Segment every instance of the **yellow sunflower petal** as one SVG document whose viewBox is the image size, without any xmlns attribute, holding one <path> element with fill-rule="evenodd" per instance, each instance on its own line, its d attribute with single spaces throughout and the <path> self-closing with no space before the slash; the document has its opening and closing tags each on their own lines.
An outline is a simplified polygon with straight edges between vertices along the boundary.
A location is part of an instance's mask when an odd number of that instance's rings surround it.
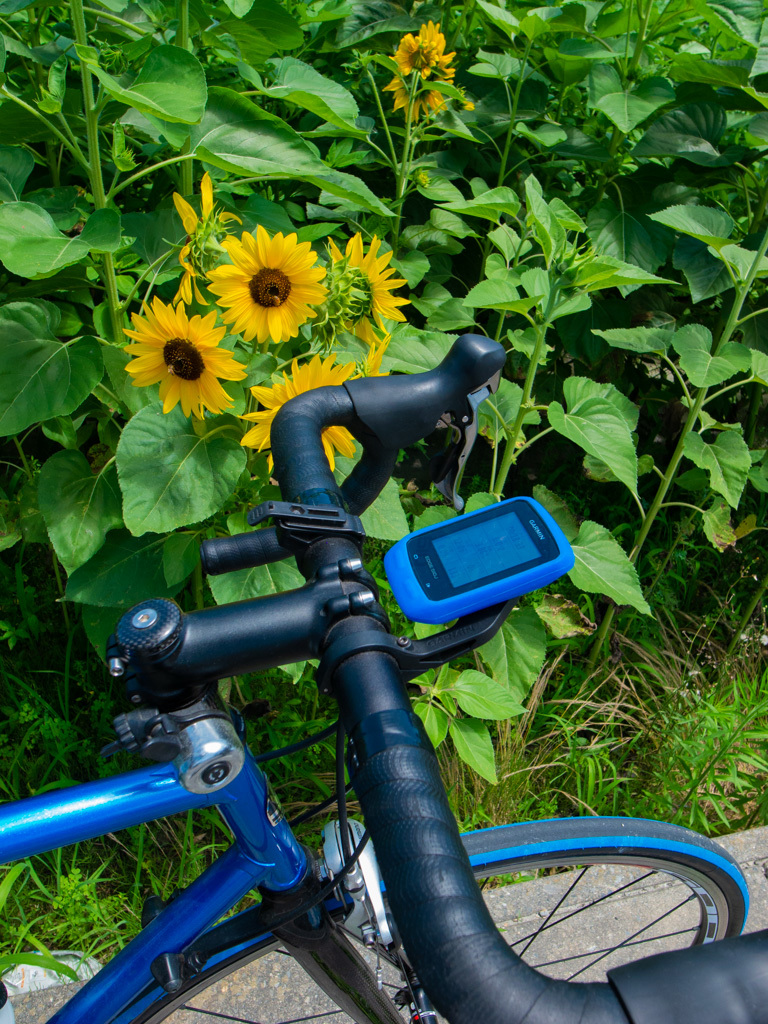
<svg viewBox="0 0 768 1024">
<path fill-rule="evenodd" d="M 182 221 L 184 229 L 189 236 L 195 232 L 199 219 L 195 211 L 189 203 L 178 193 L 174 192 L 173 199 L 176 209 Z"/>
</svg>

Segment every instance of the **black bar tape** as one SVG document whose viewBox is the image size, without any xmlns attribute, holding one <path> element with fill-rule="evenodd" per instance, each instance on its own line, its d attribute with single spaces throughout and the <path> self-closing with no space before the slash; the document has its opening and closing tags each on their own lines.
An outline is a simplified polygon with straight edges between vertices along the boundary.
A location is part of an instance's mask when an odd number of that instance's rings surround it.
<svg viewBox="0 0 768 1024">
<path fill-rule="evenodd" d="M 275 470 L 284 500 L 289 501 L 302 501 L 302 495 L 309 492 L 323 492 L 334 497 L 339 507 L 343 504 L 340 490 L 331 471 L 322 443 L 322 430 L 332 425 L 350 425 L 354 419 L 354 406 L 344 386 L 322 387 L 297 396 L 279 410 L 271 426 L 270 440 Z M 319 504 L 317 493 L 309 503 Z"/>
<path fill-rule="evenodd" d="M 342 486 L 342 494 L 350 512 L 358 516 L 372 504 L 381 492 L 394 471 L 398 450 L 388 450 L 381 448 L 375 440 L 363 438 L 364 449 L 362 457 Z"/>
<path fill-rule="evenodd" d="M 373 755 L 360 768 L 353 782 L 373 841 L 391 907 L 406 950 L 420 980 L 437 1010 L 453 1024 L 625 1024 L 628 1020 L 612 988 L 606 984 L 571 984 L 546 978 L 522 962 L 507 945 L 493 923 L 475 881 L 440 779 L 436 758 L 425 736 L 423 746 L 395 746 Z"/>
<path fill-rule="evenodd" d="M 200 548 L 200 552 L 203 571 L 208 575 L 216 575 L 226 573 L 239 569 L 269 564 L 291 557 L 292 552 L 279 543 L 275 528 L 268 528 L 230 537 L 221 537 L 203 541 Z"/>
<path fill-rule="evenodd" d="M 744 936 L 649 957 L 609 971 L 609 980 L 618 992 L 634 1024 L 693 1024 L 768 1024 L 768 930 Z"/>
</svg>

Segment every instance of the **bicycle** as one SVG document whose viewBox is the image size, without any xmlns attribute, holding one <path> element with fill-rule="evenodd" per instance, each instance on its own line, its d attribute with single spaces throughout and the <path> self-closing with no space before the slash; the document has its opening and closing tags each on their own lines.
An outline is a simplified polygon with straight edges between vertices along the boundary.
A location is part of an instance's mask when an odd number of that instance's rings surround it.
<svg viewBox="0 0 768 1024">
<path fill-rule="evenodd" d="M 745 920 L 748 894 L 736 862 L 712 841 L 673 825 L 618 818 L 561 819 L 480 830 L 460 837 L 449 808 L 430 743 L 410 705 L 404 683 L 488 640 L 505 620 L 512 602 L 475 612 L 425 641 L 394 637 L 360 555 L 363 531 L 359 517 L 391 475 L 398 451 L 427 435 L 439 421 L 452 427 L 457 443 L 435 468 L 439 487 L 451 499 L 475 436 L 477 406 L 498 384 L 505 352 L 488 338 L 465 334 L 436 369 L 417 376 L 361 379 L 307 393 L 287 403 L 273 422 L 271 444 L 284 502 L 267 502 L 248 514 L 253 527 L 272 517 L 276 526 L 203 543 L 205 571 L 222 572 L 294 557 L 307 583 L 295 591 L 185 614 L 170 600 L 148 599 L 122 617 L 108 648 L 109 671 L 124 678 L 131 710 L 115 719 L 117 739 L 108 749 L 138 752 L 154 764 L 112 777 L 0 806 L 2 861 L 18 859 L 187 809 L 216 805 L 235 842 L 204 874 L 168 902 L 149 897 L 140 933 L 51 1019 L 58 1024 L 151 1024 L 166 1019 L 214 982 L 276 948 L 288 952 L 356 1024 L 436 1021 L 434 1006 L 454 1024 L 568 1024 L 655 1024 L 659 1022 L 768 1023 L 768 932 L 737 939 Z M 370 835 L 346 816 L 342 757 L 337 770 L 339 821 L 326 826 L 323 854 L 316 857 L 299 844 L 268 789 L 258 763 L 295 747 L 256 757 L 244 745 L 242 720 L 218 706 L 214 693 L 218 679 L 318 657 L 317 686 L 339 706 L 338 749 L 347 735 L 347 765 Z M 586 946 L 582 915 L 633 888 L 642 907 L 659 877 L 670 909 L 604 948 L 544 964 L 536 950 L 568 921 Z M 509 945 L 495 928 L 476 882 L 525 871 L 575 869 L 553 875 L 553 905 Z M 363 445 L 362 459 L 339 489 L 322 451 L 321 431 L 332 424 L 347 426 Z M 593 866 L 614 887 L 581 902 L 574 896 Z M 360 952 L 365 950 L 400 975 L 394 1003 L 384 991 L 381 975 Z M 262 893 L 259 905 L 222 920 L 255 887 Z M 570 983 L 541 970 L 575 980 L 603 967 L 609 981 Z M 637 960 L 653 943 L 685 947 Z M 673 914 L 684 920 L 667 931 Z"/>
</svg>

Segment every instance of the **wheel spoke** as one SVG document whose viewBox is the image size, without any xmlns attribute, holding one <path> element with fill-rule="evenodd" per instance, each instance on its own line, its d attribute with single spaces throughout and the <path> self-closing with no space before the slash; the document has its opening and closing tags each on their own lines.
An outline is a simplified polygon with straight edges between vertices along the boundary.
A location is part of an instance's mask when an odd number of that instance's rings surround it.
<svg viewBox="0 0 768 1024">
<path fill-rule="evenodd" d="M 598 954 L 613 952 L 620 947 L 618 946 L 582 953 L 534 964 L 529 965 L 535 969 L 540 969 Z M 698 927 L 696 926 L 658 936 L 651 936 L 633 941 L 629 941 L 623 944 L 628 948 L 634 946 L 650 942 L 658 941 L 662 939 L 671 938 L 698 931 Z"/>
<path fill-rule="evenodd" d="M 575 888 L 588 870 L 589 866 L 583 868 L 555 906 L 552 909 L 540 926 L 530 937 L 523 949 L 519 951 L 519 955 L 522 957 L 536 939 L 546 928 L 550 920 L 559 908 Z"/>
<path fill-rule="evenodd" d="M 610 953 L 627 946 L 636 936 L 641 934 L 697 897 L 692 892 L 688 897 L 653 921 L 643 927 L 628 937 L 611 950 L 598 956 L 588 964 L 581 968 L 569 977 L 567 981 L 571 981 L 576 977 L 610 954 Z"/>
<path fill-rule="evenodd" d="M 572 917 L 587 910 L 624 891 L 644 880 L 656 873 L 654 869 L 624 885 L 617 889 L 612 890 L 601 897 L 591 902 L 572 911 L 568 914 L 535 931 L 511 943 L 512 948 L 516 947 L 527 940 L 530 936 L 540 934 L 549 929 L 558 925 Z"/>
<path fill-rule="evenodd" d="M 251 1018 L 246 1018 L 230 1015 L 215 1011 L 196 1007 L 189 1005 L 185 1005 L 179 1009 L 196 1012 L 239 1024 L 263 1024 Z M 340 1009 L 334 1010 L 308 1016 L 304 1016 L 280 1022 L 280 1024 L 300 1024 L 303 1022 L 317 1020 L 331 1016 L 336 1016 L 342 1013 Z"/>
</svg>

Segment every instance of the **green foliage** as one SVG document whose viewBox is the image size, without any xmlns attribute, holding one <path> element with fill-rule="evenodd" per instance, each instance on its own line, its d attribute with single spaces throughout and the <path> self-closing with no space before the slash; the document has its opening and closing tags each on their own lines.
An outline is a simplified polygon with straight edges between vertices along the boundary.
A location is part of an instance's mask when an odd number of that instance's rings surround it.
<svg viewBox="0 0 768 1024">
<path fill-rule="evenodd" d="M 441 13 L 453 70 L 401 76 L 392 58 L 402 35 L 439 16 L 413 5 L 229 1 L 204 5 L 182 1 L 89 9 L 4 3 L 0 111 L 0 439 L 0 548 L 8 603 L 0 612 L 0 642 L 19 654 L 34 648 L 48 629 L 34 603 L 44 585 L 54 590 L 69 638 L 82 626 L 99 647 L 123 608 L 149 595 L 176 596 L 185 609 L 261 596 L 302 584 L 292 564 L 261 567 L 202 582 L 197 552 L 201 539 L 244 530 L 246 509 L 276 495 L 266 451 L 243 441 L 265 406 L 263 388 L 275 394 L 316 356 L 357 364 L 354 372 L 417 373 L 434 368 L 463 329 L 496 337 L 509 351 L 503 380 L 479 412 L 477 448 L 462 485 L 468 508 L 529 491 L 551 511 L 575 546 L 576 566 L 554 593 L 524 596 L 498 636 L 476 656 L 421 682 L 414 705 L 433 741 L 506 793 L 508 764 L 521 754 L 512 737 L 532 732 L 551 658 L 568 656 L 573 672 L 617 658 L 616 622 L 636 645 L 658 637 L 660 609 L 704 601 L 694 582 L 702 570 L 714 595 L 725 594 L 734 640 L 761 611 L 768 462 L 766 447 L 768 220 L 765 12 L 759 3 L 696 3 L 681 16 L 654 1 L 611 11 L 580 2 L 537 9 L 486 2 L 445 7 Z M 223 244 L 260 228 L 308 244 L 329 291 L 291 335 L 246 340 L 241 324 L 225 323 L 208 275 L 231 260 Z M 125 333 L 155 298 L 169 311 L 181 295 L 189 317 L 213 315 L 222 336 L 214 347 L 242 367 L 243 378 L 217 377 L 228 396 L 189 416 L 157 393 L 191 366 L 173 361 L 164 335 L 156 352 L 156 379 L 142 381 Z M 425 479 L 431 449 L 402 456 L 396 475 L 363 518 L 375 557 L 409 530 L 453 515 Z M 559 811 L 557 788 L 570 790 L 567 808 L 624 811 L 619 796 L 631 769 L 571 728 L 560 775 L 537 794 L 542 810 Z M 261 680 L 270 701 L 277 693 L 293 717 L 261 724 L 260 738 L 300 727 L 310 670 L 299 666 Z M 731 694 L 668 710 L 668 727 L 692 737 L 695 707 L 704 710 L 711 751 L 722 718 L 743 698 Z M 329 238 L 343 255 L 356 234 L 368 253 L 375 236 L 403 285 L 385 286 L 327 248 Z M 59 872 L 72 878 L 81 934 L 92 926 L 91 873 Z M 408 301 L 394 319 L 370 305 L 371 284 Z M 70 762 L 56 758 L 33 788 L 77 777 Z M 395 627 L 407 631 L 377 561 L 373 568 Z M 310 764 L 303 799 L 328 783 Z M 547 727 L 567 721 L 566 709 L 546 703 Z M 713 781 L 703 768 L 690 776 L 693 796 Z M 348 475 L 359 452 L 336 457 L 338 477 Z M 15 742 L 31 726 L 14 706 Z M 29 579 L 32 558 L 48 575 Z M 66 725 L 46 725 L 60 742 Z M 360 340 L 371 329 L 379 350 Z M 45 720 L 67 723 L 67 709 Z"/>
</svg>

